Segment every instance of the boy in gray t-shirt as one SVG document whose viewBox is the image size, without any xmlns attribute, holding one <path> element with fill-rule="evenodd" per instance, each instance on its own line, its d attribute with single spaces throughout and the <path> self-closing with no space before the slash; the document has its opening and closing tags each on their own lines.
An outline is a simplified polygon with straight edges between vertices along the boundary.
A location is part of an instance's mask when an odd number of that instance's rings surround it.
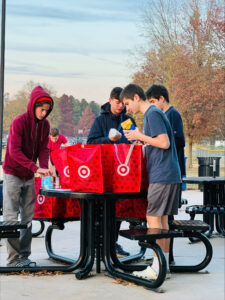
<svg viewBox="0 0 225 300">
<path fill-rule="evenodd" d="M 134 114 L 140 112 L 144 115 L 144 134 L 139 131 L 138 128 L 124 132 L 128 140 L 140 141 L 146 144 L 146 149 L 147 169 L 149 182 L 148 195 L 147 219 L 148 225 L 151 228 L 169 229 L 168 222 L 168 215 L 174 215 L 178 213 L 179 195 L 180 185 L 181 181 L 180 170 L 177 157 L 174 139 L 172 130 L 168 120 L 162 111 L 155 106 L 150 104 L 146 99 L 145 93 L 140 86 L 134 84 L 130 84 L 123 89 L 120 97 L 126 106 L 128 113 Z M 147 267 L 144 271 L 137 272 L 133 272 L 133 275 L 151 280 L 155 280 L 157 278 L 159 270 L 159 264 L 158 259 L 154 253 L 154 258 L 152 266 Z M 162 239 L 157 241 L 164 253 L 167 263 L 168 274 L 167 277 L 169 277 L 169 239 Z"/>
</svg>

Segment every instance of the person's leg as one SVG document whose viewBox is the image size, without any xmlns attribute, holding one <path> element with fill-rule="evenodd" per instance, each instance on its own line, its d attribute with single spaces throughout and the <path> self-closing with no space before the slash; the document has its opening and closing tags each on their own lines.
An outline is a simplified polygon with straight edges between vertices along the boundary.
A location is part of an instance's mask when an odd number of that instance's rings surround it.
<svg viewBox="0 0 225 300">
<path fill-rule="evenodd" d="M 156 228 L 161 229 L 162 227 L 161 221 L 161 217 L 159 216 L 147 216 L 147 221 L 149 228 Z M 153 261 L 152 266 L 151 266 L 154 271 L 158 274 L 159 270 L 159 262 L 157 257 L 154 251 L 153 253 L 154 257 Z M 163 239 L 156 241 L 158 245 L 162 248 L 164 244 L 163 243 Z"/>
<path fill-rule="evenodd" d="M 170 239 L 162 239 L 164 240 L 164 244 L 162 249 L 163 249 L 166 260 L 167 265 L 167 269 L 169 272 L 169 255 L 170 243 Z M 163 216 L 161 217 L 162 225 L 162 229 L 170 230 L 169 229 L 168 220 L 168 216 L 166 215 L 167 216 Z"/>
<path fill-rule="evenodd" d="M 19 202 L 21 191 L 22 185 L 22 181 L 17 177 L 12 175 L 6 174 L 4 174 L 3 191 L 3 221 L 7 224 L 12 224 L 18 221 L 19 207 Z M 7 259 L 9 264 L 13 263 L 15 261 L 19 260 L 20 250 L 19 239 L 17 238 L 10 238 L 6 240 L 6 245 L 8 254 L 8 258 Z"/>
<path fill-rule="evenodd" d="M 25 182 L 23 187 L 22 190 L 20 202 L 20 208 L 21 222 L 22 224 L 26 224 L 28 225 L 27 229 L 22 229 L 20 233 L 20 257 L 24 259 L 26 259 L 30 256 L 31 252 L 32 230 L 32 219 L 34 214 L 35 192 L 34 182 L 34 178 Z"/>
<path fill-rule="evenodd" d="M 115 242 L 116 252 L 118 255 L 126 256 L 129 256 L 130 254 L 130 253 L 124 250 L 120 244 L 118 244 L 119 232 L 122 221 L 116 221 L 115 227 L 116 225 L 115 230 L 116 231 L 115 234 L 116 234 L 115 238 L 116 244 Z"/>
</svg>

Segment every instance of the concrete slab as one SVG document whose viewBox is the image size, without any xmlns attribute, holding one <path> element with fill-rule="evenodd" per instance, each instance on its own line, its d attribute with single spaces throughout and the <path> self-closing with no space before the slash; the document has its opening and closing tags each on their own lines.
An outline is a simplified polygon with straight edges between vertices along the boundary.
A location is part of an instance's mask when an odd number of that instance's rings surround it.
<svg viewBox="0 0 225 300">
<path fill-rule="evenodd" d="M 68 274 L 49 276 L 38 276 L 10 275 L 0 274 L 0 300 L 43 299 L 53 300 L 76 298 L 80 300 L 105 299 L 103 300 L 148 299 L 154 300 L 159 299 L 188 300 L 195 299 L 199 300 L 204 299 L 211 299 L 224 300 L 224 277 L 225 261 L 224 257 L 225 251 L 225 239 L 215 233 L 210 240 L 213 246 L 214 253 L 212 261 L 206 269 L 198 273 L 187 274 L 183 273 L 172 274 L 172 278 L 166 281 L 162 286 L 164 293 L 157 293 L 146 289 L 140 286 L 117 284 L 115 280 L 107 276 L 107 271 L 97 275 L 93 269 L 93 276 L 87 279 L 80 281 L 76 279 L 74 274 Z M 79 247 L 79 234 L 80 226 L 79 222 L 70 222 L 66 224 L 64 231 L 54 231 L 53 236 L 53 241 L 54 251 L 59 254 L 73 258 L 78 257 Z M 176 239 L 175 244 L 174 251 L 176 263 L 189 263 L 198 262 L 204 255 L 204 249 L 200 243 L 191 244 L 188 239 Z M 36 261 L 39 265 L 56 264 L 49 259 L 45 249 L 44 239 L 45 231 L 41 236 L 33 239 L 31 258 Z M 189 190 L 182 193 L 183 197 L 188 199 L 188 205 L 202 203 L 202 192 Z M 119 242 L 124 248 L 132 253 L 137 253 L 139 249 L 137 242 L 120 237 Z M 6 259 L 6 249 L 3 244 L 0 248 L 0 258 L 1 266 L 5 265 Z M 180 210 L 177 219 L 189 219 L 189 217 L 185 212 L 185 205 Z M 145 256 L 146 259 L 152 257 L 152 252 L 148 250 Z M 122 222 L 122 228 L 128 228 L 128 223 Z M 197 218 L 201 219 L 200 214 Z"/>
</svg>

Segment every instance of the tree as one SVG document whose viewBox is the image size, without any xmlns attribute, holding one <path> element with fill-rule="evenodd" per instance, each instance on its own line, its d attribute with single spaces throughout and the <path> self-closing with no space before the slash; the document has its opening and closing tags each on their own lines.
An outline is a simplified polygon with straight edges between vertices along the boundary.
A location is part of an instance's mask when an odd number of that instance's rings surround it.
<svg viewBox="0 0 225 300">
<path fill-rule="evenodd" d="M 71 98 L 70 98 L 65 94 L 60 97 L 59 108 L 61 115 L 61 121 L 59 125 L 59 129 L 64 135 L 69 136 L 74 136 L 77 129 L 76 128 L 73 115 L 73 106 Z"/>
<path fill-rule="evenodd" d="M 83 113 L 88 105 L 88 102 L 84 99 L 82 99 L 80 103 L 80 109 L 81 113 Z"/>
<path fill-rule="evenodd" d="M 192 150 L 192 143 L 199 141 L 200 137 L 205 137 L 216 133 L 222 135 L 224 128 L 224 90 L 223 85 L 224 61 L 224 31 L 223 2 L 219 0 L 207 0 L 203 3 L 199 0 L 184 1 L 170 0 L 149 0 L 149 8 L 145 11 L 144 20 L 145 35 L 150 44 L 149 49 L 143 55 L 144 59 L 138 70 L 133 76 L 133 81 L 143 86 L 146 90 L 152 83 L 161 83 L 167 86 L 170 93 L 171 103 L 177 107 L 183 117 L 185 133 L 188 138 L 189 149 Z M 178 14 L 178 6 L 184 3 L 182 13 Z M 190 152 L 188 161 L 191 166 L 192 151 Z"/>
<path fill-rule="evenodd" d="M 100 108 L 101 110 L 99 103 L 98 105 L 95 101 L 91 101 L 89 104 L 90 107 L 95 116 L 95 117 L 99 115 L 100 113 Z"/>
<path fill-rule="evenodd" d="M 81 104 L 79 100 L 74 98 L 73 96 L 70 96 L 72 100 L 73 106 L 73 112 L 75 124 L 78 125 L 82 114 L 81 109 Z"/>
<path fill-rule="evenodd" d="M 82 114 L 82 116 L 79 122 L 79 129 L 84 131 L 83 132 L 87 135 L 88 134 L 91 128 L 94 121 L 94 115 L 90 107 L 88 105 L 85 110 Z"/>
</svg>

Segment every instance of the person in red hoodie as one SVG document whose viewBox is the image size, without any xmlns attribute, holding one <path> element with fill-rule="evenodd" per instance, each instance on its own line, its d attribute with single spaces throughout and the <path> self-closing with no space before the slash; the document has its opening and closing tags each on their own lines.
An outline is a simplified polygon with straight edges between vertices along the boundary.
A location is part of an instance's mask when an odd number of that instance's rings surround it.
<svg viewBox="0 0 225 300">
<path fill-rule="evenodd" d="M 20 214 L 22 224 L 28 224 L 27 229 L 22 229 L 19 238 L 11 238 L 7 239 L 8 262 L 7 266 L 14 267 L 31 267 L 37 265 L 28 258 L 31 253 L 31 243 L 32 239 L 31 224 L 34 212 L 35 194 L 34 173 L 44 176 L 52 176 L 52 171 L 48 169 L 49 153 L 48 143 L 50 126 L 47 117 L 53 109 L 53 100 L 49 94 L 40 86 L 36 86 L 31 93 L 26 112 L 14 118 L 10 126 L 5 157 L 3 165 L 4 176 L 3 187 L 3 221 L 10 225 L 18 220 L 18 214 Z M 39 161 L 39 167 L 37 164 L 37 158 Z"/>
<path fill-rule="evenodd" d="M 51 155 L 53 151 L 58 150 L 62 147 L 60 146 L 63 145 L 66 147 L 70 145 L 69 144 L 66 137 L 63 134 L 59 133 L 59 132 L 58 128 L 51 128 L 49 137 L 49 141 L 48 145 L 50 152 L 50 160 L 52 164 L 53 165 L 54 165 L 52 159 Z"/>
</svg>

